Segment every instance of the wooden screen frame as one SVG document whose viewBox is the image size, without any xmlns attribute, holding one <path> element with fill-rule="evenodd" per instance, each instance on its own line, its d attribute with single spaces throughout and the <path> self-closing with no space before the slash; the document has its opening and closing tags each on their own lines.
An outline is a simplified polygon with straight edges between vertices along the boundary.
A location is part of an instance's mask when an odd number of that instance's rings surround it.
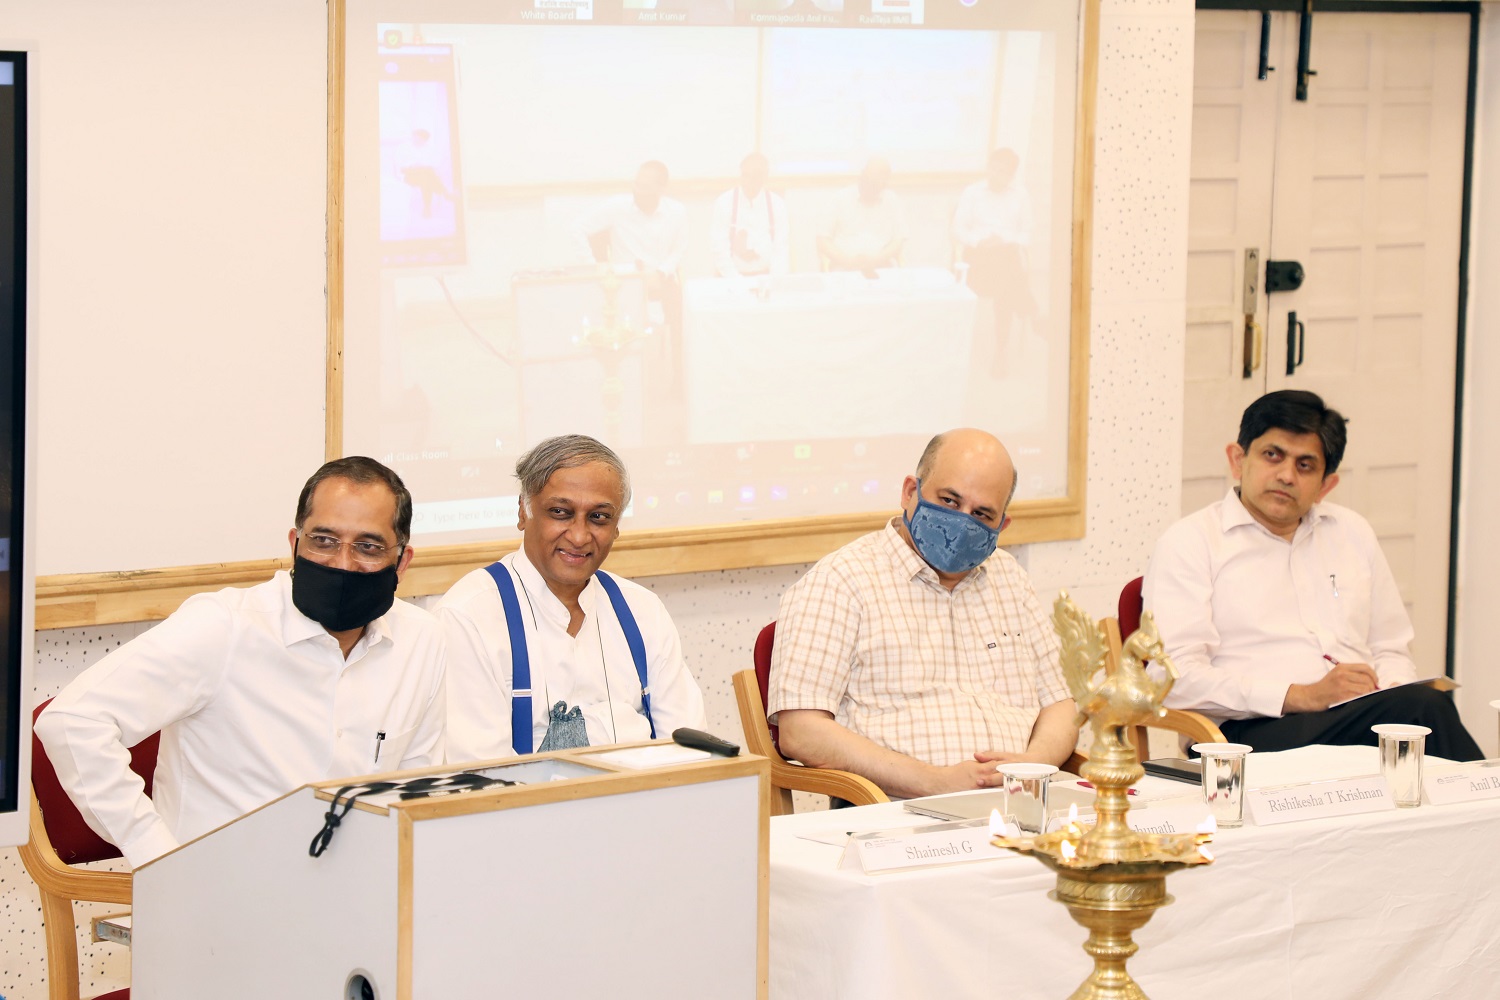
<svg viewBox="0 0 1500 1000">
<path fill-rule="evenodd" d="M 1086 525 L 1087 421 L 1094 160 L 1099 52 L 1100 0 L 1080 0 L 1080 41 L 1076 101 L 1071 238 L 1067 492 L 1064 497 L 1016 502 L 1004 540 L 1007 546 L 1084 537 Z M 764 520 L 722 525 L 622 533 L 610 556 L 610 569 L 628 576 L 647 576 L 812 562 L 845 543 L 882 526 L 895 511 Z M 291 564 L 289 558 L 142 570 L 44 576 L 36 582 L 36 628 L 45 629 L 163 619 L 193 593 L 259 582 Z M 344 139 L 346 0 L 328 0 L 327 286 L 325 456 L 330 459 L 343 456 L 344 252 Z M 441 593 L 470 570 L 520 547 L 516 540 L 421 546 L 399 589 L 404 597 Z"/>
</svg>

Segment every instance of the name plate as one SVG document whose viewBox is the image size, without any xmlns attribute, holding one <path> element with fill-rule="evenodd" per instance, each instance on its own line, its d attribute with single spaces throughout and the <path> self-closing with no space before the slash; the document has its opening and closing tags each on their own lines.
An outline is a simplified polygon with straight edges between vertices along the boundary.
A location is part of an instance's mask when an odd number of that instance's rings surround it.
<svg viewBox="0 0 1500 1000">
<path fill-rule="evenodd" d="M 1466 763 L 1456 768 L 1424 768 L 1423 785 L 1429 804 L 1440 805 L 1482 800 L 1500 797 L 1500 761 Z"/>
<path fill-rule="evenodd" d="M 1320 818 L 1396 809 L 1386 777 L 1378 774 L 1350 778 L 1250 790 L 1245 793 L 1250 814 L 1256 825 L 1264 826 Z"/>
<path fill-rule="evenodd" d="M 851 835 L 841 861 L 841 868 L 861 867 L 866 874 L 1017 856 L 1014 852 L 992 846 L 988 818 L 954 823 L 944 823 L 901 830 Z"/>
</svg>

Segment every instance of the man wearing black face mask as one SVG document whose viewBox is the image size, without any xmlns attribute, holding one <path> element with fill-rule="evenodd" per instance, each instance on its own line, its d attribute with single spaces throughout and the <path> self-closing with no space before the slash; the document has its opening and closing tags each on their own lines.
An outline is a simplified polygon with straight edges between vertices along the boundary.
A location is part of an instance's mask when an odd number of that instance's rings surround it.
<svg viewBox="0 0 1500 1000">
<path fill-rule="evenodd" d="M 68 686 L 38 719 L 36 728 L 65 788 L 90 827 L 119 848 L 134 868 L 307 782 L 429 765 L 443 760 L 445 654 L 440 627 L 427 612 L 395 599 L 396 584 L 410 561 L 411 496 L 397 474 L 372 459 L 355 457 L 327 463 L 304 486 L 289 539 L 294 568 L 258 586 L 193 596 L 168 619 L 91 667 Z M 128 748 L 157 731 L 163 732 L 152 798 L 129 768 Z"/>
<path fill-rule="evenodd" d="M 768 695 L 782 750 L 805 765 L 836 768 L 864 775 L 894 797 L 912 797 L 998 785 L 997 763 L 1025 761 L 1060 765 L 1076 746 L 1075 708 L 1059 668 L 1057 636 L 1024 571 L 996 544 L 1017 479 L 1010 457 L 999 440 L 980 430 L 960 429 L 935 437 L 902 487 L 902 513 L 883 530 L 858 539 L 817 563 L 781 600 Z"/>
</svg>

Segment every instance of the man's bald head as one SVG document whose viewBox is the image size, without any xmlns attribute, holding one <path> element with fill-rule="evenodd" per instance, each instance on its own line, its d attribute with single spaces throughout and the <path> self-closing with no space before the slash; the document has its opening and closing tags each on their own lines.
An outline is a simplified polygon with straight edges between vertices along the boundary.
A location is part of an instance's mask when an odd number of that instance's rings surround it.
<svg viewBox="0 0 1500 1000">
<path fill-rule="evenodd" d="M 1019 475 L 1004 445 L 993 434 L 973 428 L 961 428 L 936 435 L 929 441 L 917 464 L 916 475 L 927 484 L 933 477 L 936 469 L 945 469 L 950 463 L 982 473 L 987 470 L 1004 481 L 1008 480 L 1001 512 L 1008 507 L 1018 485 Z"/>
</svg>

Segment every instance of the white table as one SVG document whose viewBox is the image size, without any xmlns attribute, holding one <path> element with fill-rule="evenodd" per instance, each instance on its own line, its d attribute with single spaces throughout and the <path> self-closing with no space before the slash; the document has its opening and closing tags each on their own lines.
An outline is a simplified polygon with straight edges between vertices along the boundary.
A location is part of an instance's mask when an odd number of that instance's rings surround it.
<svg viewBox="0 0 1500 1000">
<path fill-rule="evenodd" d="M 1200 1000 L 1204 998 L 1491 998 L 1500 994 L 1500 871 L 1491 853 L 1500 831 L 1500 801 L 1403 810 L 1223 831 L 1214 840 L 1215 864 L 1170 875 L 1167 890 L 1177 898 L 1134 936 L 1142 950 L 1128 965 L 1152 1000 Z M 1080 948 L 1086 934 L 1048 894 L 1055 877 L 1037 861 L 1023 857 L 873 876 L 836 868 L 841 849 L 798 837 L 805 832 L 887 827 L 904 815 L 899 804 L 774 818 L 771 822 L 771 1000 L 923 997 L 1044 1000 L 1065 997 L 1087 976 L 1092 963 Z M 1278 754 L 1255 754 L 1246 763 L 1251 787 L 1378 771 L 1375 748 L 1316 747 Z"/>
<path fill-rule="evenodd" d="M 691 441 L 698 443 L 874 436 L 959 424 L 968 377 L 977 298 L 947 270 L 936 268 L 883 269 L 874 280 L 855 273 L 805 273 L 768 278 L 708 278 L 689 280 L 684 289 L 684 357 Z"/>
</svg>

